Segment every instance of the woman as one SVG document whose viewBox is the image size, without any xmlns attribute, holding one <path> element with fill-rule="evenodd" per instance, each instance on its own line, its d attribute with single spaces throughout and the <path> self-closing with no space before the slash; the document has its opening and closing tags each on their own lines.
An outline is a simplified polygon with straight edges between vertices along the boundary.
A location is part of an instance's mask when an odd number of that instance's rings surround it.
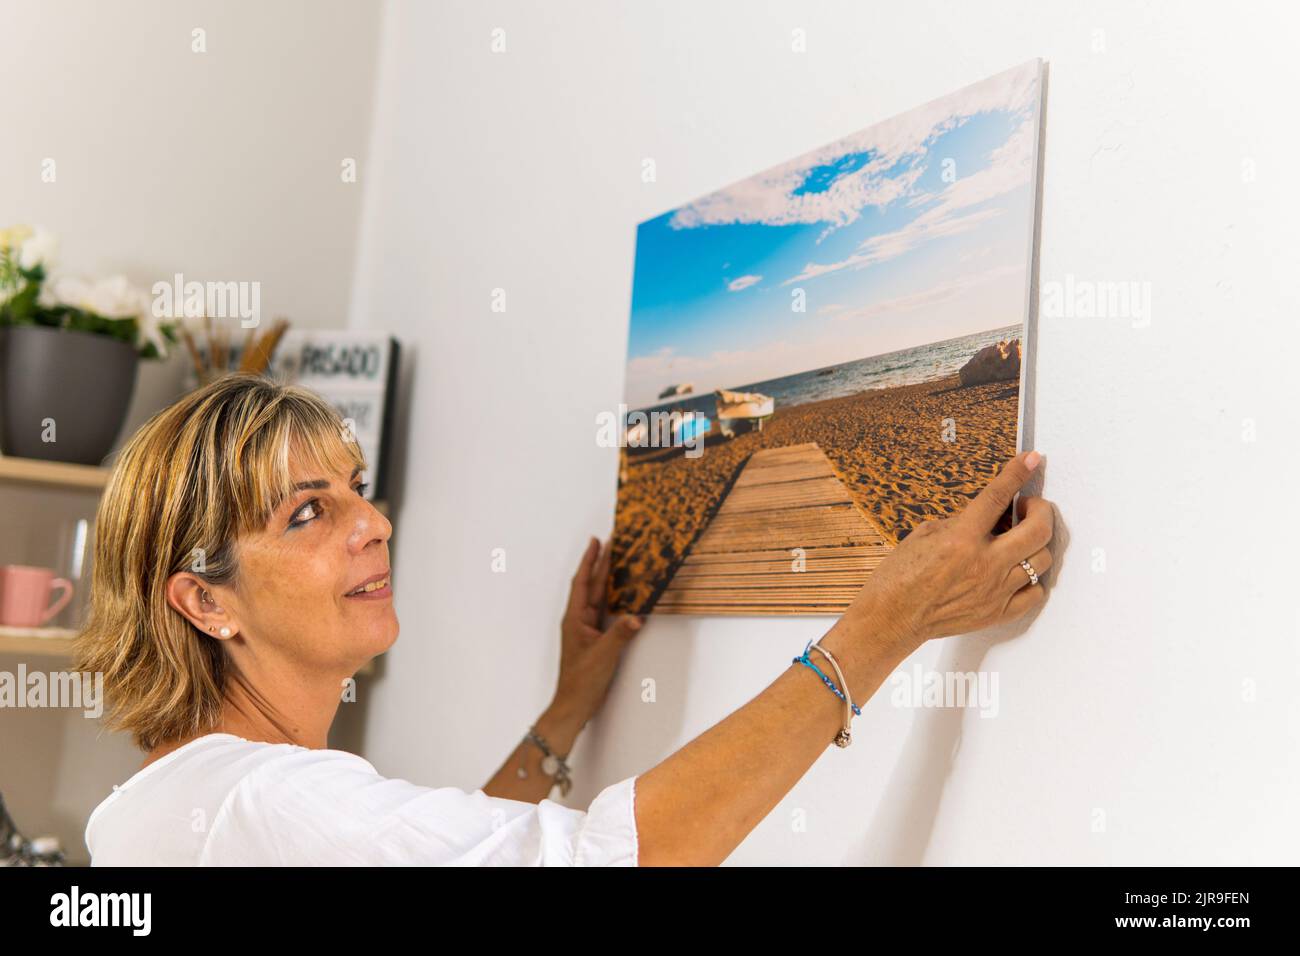
<svg viewBox="0 0 1300 956">
<path fill-rule="evenodd" d="M 1022 616 L 1045 600 L 1038 576 L 1051 566 L 1052 508 L 1043 498 L 1021 499 L 1020 524 L 998 537 L 989 533 L 1040 460 L 1035 452 L 1016 456 L 960 516 L 923 523 L 878 567 L 854 602 L 827 634 L 750 702 L 647 772 L 605 787 L 584 813 L 546 799 L 566 774 L 562 757 L 601 703 L 622 651 L 640 623 L 628 617 L 600 630 L 608 557 L 591 542 L 575 575 L 563 625 L 560 675 L 554 700 L 486 787 L 472 793 L 384 777 L 359 756 L 327 748 L 327 736 L 345 684 L 365 662 L 392 646 L 398 634 L 388 549 L 391 525 L 363 496 L 357 477 L 365 462 L 333 408 L 308 391 L 241 373 L 189 394 L 148 421 L 123 449 L 99 508 L 91 613 L 78 642 L 78 670 L 104 673 L 110 726 L 128 731 L 147 756 L 146 765 L 95 808 L 85 835 L 94 865 L 431 864 L 614 865 L 719 864 L 761 821 L 833 741 L 845 746 L 854 710 L 923 642 Z"/>
</svg>

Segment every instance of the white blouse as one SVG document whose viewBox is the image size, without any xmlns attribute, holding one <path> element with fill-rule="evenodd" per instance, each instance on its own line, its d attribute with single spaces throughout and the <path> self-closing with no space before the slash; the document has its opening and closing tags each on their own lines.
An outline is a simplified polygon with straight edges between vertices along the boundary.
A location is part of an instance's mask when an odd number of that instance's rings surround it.
<svg viewBox="0 0 1300 956">
<path fill-rule="evenodd" d="M 432 865 L 637 866 L 638 844 L 634 812 L 635 776 L 601 790 L 585 813 L 545 799 L 536 804 L 448 787 L 432 788 L 381 776 L 367 760 L 344 751 L 250 741 L 226 732 L 198 737 L 143 768 L 114 790 L 91 814 L 84 834 L 93 866 Z"/>
</svg>

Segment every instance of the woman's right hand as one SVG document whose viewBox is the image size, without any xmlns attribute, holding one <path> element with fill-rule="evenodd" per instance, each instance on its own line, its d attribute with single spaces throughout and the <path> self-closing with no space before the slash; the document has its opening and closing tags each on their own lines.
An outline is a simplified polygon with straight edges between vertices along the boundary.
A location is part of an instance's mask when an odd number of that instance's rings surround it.
<svg viewBox="0 0 1300 956">
<path fill-rule="evenodd" d="M 876 632 L 891 636 L 907 652 L 933 638 L 975 631 L 996 623 L 1016 619 L 1042 604 L 1046 597 L 1042 584 L 1033 585 L 1019 561 L 1027 559 L 1041 579 L 1053 562 L 1047 547 L 1053 536 L 1054 514 L 1051 502 L 1039 497 L 1021 498 L 1018 510 L 1020 522 L 1004 534 L 992 535 L 993 528 L 1036 468 L 1042 456 L 1030 451 L 1009 460 L 998 475 L 957 516 L 924 521 L 876 568 L 845 617 L 864 616 Z"/>
</svg>

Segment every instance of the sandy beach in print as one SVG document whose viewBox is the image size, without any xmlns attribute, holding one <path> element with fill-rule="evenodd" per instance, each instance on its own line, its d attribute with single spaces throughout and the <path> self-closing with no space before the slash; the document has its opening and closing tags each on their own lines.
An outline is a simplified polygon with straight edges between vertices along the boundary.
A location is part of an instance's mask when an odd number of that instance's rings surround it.
<svg viewBox="0 0 1300 956">
<path fill-rule="evenodd" d="M 618 520 L 613 535 L 611 607 L 640 614 L 650 612 L 692 542 L 702 532 L 741 467 L 756 450 L 815 440 L 829 457 L 855 501 L 884 536 L 895 545 L 923 519 L 952 515 L 984 487 L 1003 461 L 1015 454 L 1019 388 L 1015 381 L 962 387 L 956 375 L 928 383 L 905 385 L 778 410 L 761 430 L 727 440 L 712 436 L 700 457 L 689 460 L 680 448 L 629 450 L 626 481 L 618 488 Z M 955 420 L 955 442 L 942 442 L 941 423 L 946 417 Z"/>
</svg>

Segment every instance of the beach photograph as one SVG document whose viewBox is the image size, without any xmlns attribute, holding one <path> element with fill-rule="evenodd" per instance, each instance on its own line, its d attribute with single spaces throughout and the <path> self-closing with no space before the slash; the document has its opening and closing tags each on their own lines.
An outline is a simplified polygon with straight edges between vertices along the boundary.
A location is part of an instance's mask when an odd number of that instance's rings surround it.
<svg viewBox="0 0 1300 956">
<path fill-rule="evenodd" d="M 638 225 L 609 590 L 610 610 L 643 614 L 838 614 L 846 608 L 882 559 L 922 522 L 957 514 L 1018 450 L 1037 178 L 1041 67 L 1036 59 L 719 190 Z"/>
</svg>

